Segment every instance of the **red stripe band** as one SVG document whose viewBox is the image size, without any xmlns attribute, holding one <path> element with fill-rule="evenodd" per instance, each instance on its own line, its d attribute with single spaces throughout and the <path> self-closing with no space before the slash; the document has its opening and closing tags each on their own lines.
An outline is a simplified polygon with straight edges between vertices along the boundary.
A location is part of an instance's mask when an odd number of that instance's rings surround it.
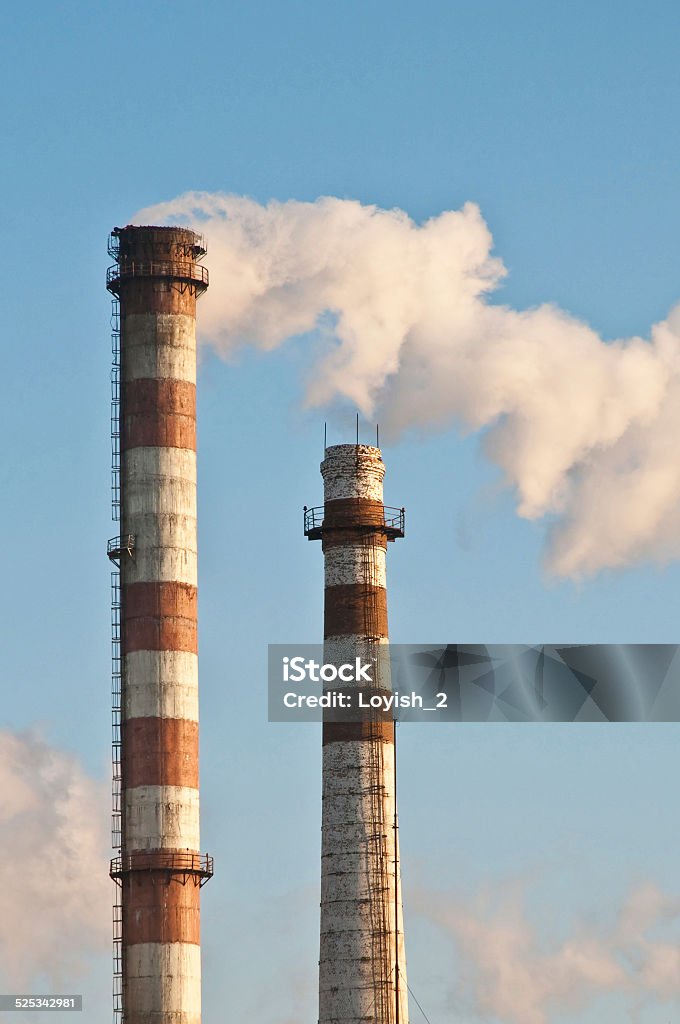
<svg viewBox="0 0 680 1024">
<path fill-rule="evenodd" d="M 152 717 L 125 719 L 123 725 L 123 779 L 126 788 L 141 786 L 173 786 L 199 788 L 199 756 L 198 723 L 190 720 Z"/>
</svg>

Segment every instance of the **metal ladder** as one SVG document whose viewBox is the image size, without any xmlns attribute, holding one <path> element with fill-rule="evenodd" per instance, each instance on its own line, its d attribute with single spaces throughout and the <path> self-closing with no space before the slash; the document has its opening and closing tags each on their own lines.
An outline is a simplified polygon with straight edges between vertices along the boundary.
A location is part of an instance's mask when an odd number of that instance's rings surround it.
<svg viewBox="0 0 680 1024">
<path fill-rule="evenodd" d="M 387 853 L 386 793 L 384 779 L 384 742 L 380 728 L 381 717 L 378 712 L 371 712 L 371 725 L 369 744 L 369 811 L 373 829 L 367 837 L 366 863 L 371 929 L 371 961 L 373 996 L 373 1015 L 375 1024 L 394 1024 L 392 988 L 390 900 L 390 863 Z M 361 564 L 364 617 L 364 634 L 369 646 L 377 648 L 379 644 L 378 619 L 374 589 L 377 584 L 375 569 L 377 549 L 376 534 L 372 531 L 363 538 Z"/>
<path fill-rule="evenodd" d="M 119 850 L 122 844 L 121 765 L 122 668 L 121 661 L 121 590 L 120 567 L 111 570 L 111 644 L 112 666 L 111 686 L 112 702 L 112 847 Z M 111 384 L 111 486 L 112 518 L 114 522 L 120 522 L 121 507 L 120 408 L 121 369 L 120 356 L 120 310 L 118 300 L 115 296 L 112 300 L 111 327 L 112 351 Z M 113 922 L 113 1024 L 123 1024 L 122 911 L 120 886 L 114 883 Z"/>
</svg>

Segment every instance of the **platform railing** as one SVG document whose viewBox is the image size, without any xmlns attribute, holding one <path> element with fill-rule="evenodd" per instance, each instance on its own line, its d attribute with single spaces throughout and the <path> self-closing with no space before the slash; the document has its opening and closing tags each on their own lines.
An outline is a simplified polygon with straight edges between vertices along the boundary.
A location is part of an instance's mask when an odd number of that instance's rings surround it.
<svg viewBox="0 0 680 1024">
<path fill-rule="evenodd" d="M 110 876 L 114 879 L 120 879 L 125 875 L 133 872 L 154 871 L 163 870 L 174 874 L 193 875 L 200 879 L 201 885 L 213 875 L 214 859 L 211 855 L 184 851 L 156 850 L 152 851 L 140 851 L 115 857 L 111 860 L 110 869 Z"/>
<path fill-rule="evenodd" d="M 384 529 L 388 536 L 397 537 L 403 537 L 405 530 L 405 509 L 387 506 L 383 506 L 383 513 L 382 522 L 376 520 L 371 516 L 370 522 L 352 524 L 360 527 L 364 525 L 373 529 Z M 304 507 L 304 534 L 311 539 L 317 539 L 321 534 L 324 528 L 325 512 L 325 506 Z"/>
<path fill-rule="evenodd" d="M 198 263 L 191 260 L 143 261 L 129 261 L 124 258 L 107 269 L 106 282 L 108 290 L 116 293 L 122 281 L 141 277 L 150 278 L 166 278 L 193 284 L 201 290 L 207 289 L 209 282 L 209 276 L 207 268 Z"/>
</svg>

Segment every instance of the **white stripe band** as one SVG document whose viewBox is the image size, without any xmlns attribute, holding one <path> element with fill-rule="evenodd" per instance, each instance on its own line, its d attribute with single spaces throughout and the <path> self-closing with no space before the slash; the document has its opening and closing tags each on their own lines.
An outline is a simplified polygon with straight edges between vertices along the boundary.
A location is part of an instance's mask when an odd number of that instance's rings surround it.
<svg viewBox="0 0 680 1024">
<path fill-rule="evenodd" d="M 177 379 L 194 383 L 196 379 L 196 319 L 188 314 L 164 313 L 126 314 L 125 325 L 125 349 L 124 372 L 126 381 L 138 379 Z"/>
<path fill-rule="evenodd" d="M 386 551 L 378 545 L 369 548 L 361 544 L 346 544 L 341 546 L 327 548 L 324 554 L 324 574 L 326 587 L 341 585 L 360 584 L 386 588 Z"/>
<path fill-rule="evenodd" d="M 177 514 L 190 517 L 196 517 L 196 453 L 190 450 L 167 447 L 152 447 L 131 448 L 123 456 L 123 477 L 125 512 L 131 519 L 150 514 Z"/>
<path fill-rule="evenodd" d="M 128 945 L 125 952 L 125 1008 L 131 1020 L 155 1021 L 158 1013 L 158 1020 L 172 1020 L 173 1024 L 200 1024 L 201 1014 L 201 955 L 200 946 L 190 943 L 173 942 L 169 943 L 144 943 Z M 149 1014 L 143 1018 L 137 1014 Z"/>
<path fill-rule="evenodd" d="M 194 653 L 179 651 L 157 651 L 141 650 L 128 653 L 125 657 L 125 703 L 124 718 L 153 717 L 198 721 L 199 708 L 198 699 L 198 657 Z"/>
<path fill-rule="evenodd" d="M 366 498 L 382 502 L 383 498 L 383 481 L 385 469 L 379 448 L 362 445 L 338 445 L 326 449 L 325 458 L 321 465 L 321 471 L 324 481 L 324 495 L 325 501 L 344 498 Z"/>
<path fill-rule="evenodd" d="M 125 837 L 124 847 L 128 853 L 137 850 L 174 848 L 200 851 L 199 804 L 199 790 L 191 787 L 159 786 L 138 786 L 124 789 L 124 826 Z"/>
<path fill-rule="evenodd" d="M 197 587 L 197 552 L 181 545 L 181 536 L 176 537 L 174 546 L 155 547 L 148 544 L 143 532 L 136 528 L 133 517 L 127 517 L 128 530 L 134 535 L 134 557 L 128 561 L 125 567 L 125 585 L 141 582 L 181 582 Z M 195 530 L 193 530 L 192 544 L 196 542 Z"/>
<path fill-rule="evenodd" d="M 164 581 L 177 581 L 197 585 L 197 523 L 195 515 L 186 515 L 175 513 L 142 513 L 137 510 L 133 512 L 126 506 L 126 531 L 134 536 L 134 558 L 126 560 L 125 571 L 126 583 Z"/>
</svg>

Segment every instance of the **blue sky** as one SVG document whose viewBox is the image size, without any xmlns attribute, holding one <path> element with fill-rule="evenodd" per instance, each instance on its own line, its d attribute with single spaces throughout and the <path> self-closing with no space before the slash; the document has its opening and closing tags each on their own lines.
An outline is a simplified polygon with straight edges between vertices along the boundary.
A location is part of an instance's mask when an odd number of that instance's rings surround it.
<svg viewBox="0 0 680 1024">
<path fill-rule="evenodd" d="M 3 95 L 0 218 L 5 233 L 0 290 L 4 325 L 2 523 L 5 586 L 1 589 L 3 703 L 0 726 L 12 730 L 39 728 L 49 743 L 78 757 L 86 774 L 107 780 L 109 746 L 108 539 L 115 531 L 109 515 L 109 299 L 104 286 L 107 233 L 141 208 L 193 189 L 247 194 L 260 202 L 334 195 L 404 210 L 418 222 L 470 200 L 478 203 L 509 272 L 497 299 L 521 309 L 549 300 L 590 323 L 606 339 L 647 332 L 680 298 L 678 275 L 680 132 L 678 126 L 680 9 L 671 2 L 401 3 L 169 3 L 44 3 L 4 12 L 0 68 Z M 300 339 L 268 356 L 246 349 L 226 363 L 206 351 L 199 386 L 199 466 L 203 844 L 216 857 L 216 872 L 203 901 L 205 1021 L 255 1014 L 266 1023 L 315 1018 L 320 814 L 319 736 L 315 727 L 266 724 L 266 643 L 317 641 L 322 629 L 322 552 L 302 538 L 301 505 L 320 503 L 324 412 L 300 411 L 307 349 Z M 606 931 L 636 885 L 653 884 L 677 902 L 676 727 L 415 727 L 400 729 L 401 828 L 410 984 L 431 1020 L 512 1021 L 476 1004 L 466 955 L 428 911 L 428 892 L 445 891 L 453 906 L 468 905 L 486 886 L 498 893 L 523 885 L 525 916 L 549 950 L 576 936 L 584 919 Z M 388 552 L 391 639 L 403 642 L 676 642 L 678 564 L 611 571 L 581 585 L 547 579 L 540 566 L 545 524 L 520 520 L 474 435 L 463 439 L 452 431 L 386 448 L 386 502 L 407 507 L 407 538 Z M 619 990 L 576 1008 L 547 1005 L 548 1023 L 632 1020 L 661 1024 L 678 1015 L 678 997 L 642 1000 Z M 96 1021 L 108 1019 L 110 960 L 106 949 L 92 954 L 83 983 Z M 351 427 L 335 419 L 330 440 L 351 441 Z M 677 916 L 658 933 L 678 935 Z"/>
</svg>

